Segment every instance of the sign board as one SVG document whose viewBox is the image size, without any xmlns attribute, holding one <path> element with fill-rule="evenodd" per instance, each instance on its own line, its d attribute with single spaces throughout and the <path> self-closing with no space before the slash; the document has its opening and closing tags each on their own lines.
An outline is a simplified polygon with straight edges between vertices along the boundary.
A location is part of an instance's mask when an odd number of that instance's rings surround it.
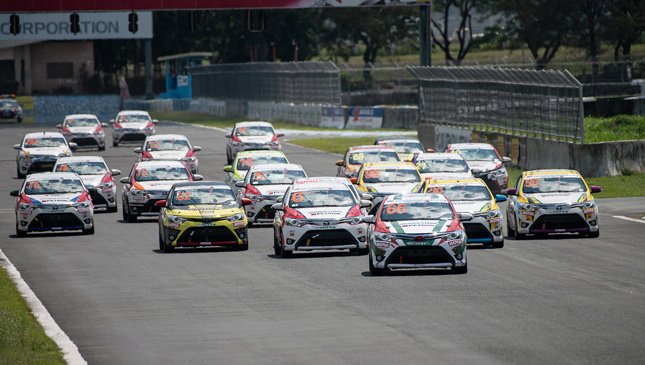
<svg viewBox="0 0 645 365">
<path fill-rule="evenodd" d="M 339 107 L 322 107 L 321 120 L 320 127 L 343 129 L 345 124 L 344 108 Z"/>
<path fill-rule="evenodd" d="M 9 15 L 4 16 L 0 13 L 0 40 L 81 40 L 104 39 L 151 39 L 153 35 L 153 29 L 152 12 L 137 12 L 138 18 L 138 31 L 133 34 L 128 31 L 128 18 L 129 12 L 79 12 L 79 19 L 80 32 L 74 35 L 70 30 L 70 13 L 18 13 L 21 27 L 21 32 L 15 36 L 10 33 Z"/>
<path fill-rule="evenodd" d="M 471 142 L 472 133 L 471 130 L 451 127 L 441 126 L 436 126 L 435 129 L 436 145 L 435 151 L 444 151 L 448 144 L 457 143 L 466 143 Z"/>
<path fill-rule="evenodd" d="M 174 1 L 162 0 L 128 1 L 121 0 L 101 1 L 57 0 L 58 1 L 42 0 L 21 1 L 17 0 L 2 0 L 0 4 L 0 12 L 10 13 L 15 12 L 62 12 L 85 11 L 121 11 L 156 10 L 182 10 L 233 9 L 255 9 L 341 7 L 386 6 L 418 6 L 424 4 L 430 5 L 431 0 L 194 0 Z"/>
<path fill-rule="evenodd" d="M 184 87 L 189 85 L 189 76 L 187 75 L 178 75 L 177 78 L 177 86 L 180 87 Z"/>
<path fill-rule="evenodd" d="M 348 110 L 348 120 L 346 126 L 349 129 L 378 129 L 382 127 L 384 112 L 384 108 L 374 107 L 350 107 Z"/>
</svg>

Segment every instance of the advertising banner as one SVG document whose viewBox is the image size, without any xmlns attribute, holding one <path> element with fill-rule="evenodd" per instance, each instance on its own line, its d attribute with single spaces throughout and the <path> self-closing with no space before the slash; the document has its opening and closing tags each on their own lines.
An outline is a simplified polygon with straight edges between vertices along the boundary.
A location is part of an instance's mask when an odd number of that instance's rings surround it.
<svg viewBox="0 0 645 365">
<path fill-rule="evenodd" d="M 319 126 L 329 128 L 343 129 L 345 124 L 345 119 L 344 112 L 343 108 L 339 107 L 322 107 L 321 124 Z"/>
<path fill-rule="evenodd" d="M 349 117 L 345 128 L 352 129 L 377 129 L 382 128 L 384 112 L 384 108 L 378 107 L 350 107 L 348 110 Z"/>
</svg>

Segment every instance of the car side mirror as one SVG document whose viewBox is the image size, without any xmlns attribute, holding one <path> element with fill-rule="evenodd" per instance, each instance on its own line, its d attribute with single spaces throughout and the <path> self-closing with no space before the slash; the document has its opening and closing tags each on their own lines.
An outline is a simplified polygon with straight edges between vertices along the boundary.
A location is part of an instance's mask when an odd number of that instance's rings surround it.
<svg viewBox="0 0 645 365">
<path fill-rule="evenodd" d="M 374 196 L 370 194 L 366 193 L 361 193 L 360 195 L 361 199 L 366 200 L 372 201 L 374 198 Z"/>
<path fill-rule="evenodd" d="M 159 120 L 155 119 L 152 120 L 153 124 L 158 124 L 159 122 Z"/>
<path fill-rule="evenodd" d="M 62 124 L 57 124 L 55 127 L 58 129 L 62 129 Z"/>
<path fill-rule="evenodd" d="M 155 203 L 155 206 L 160 207 L 165 207 L 167 204 L 167 200 L 160 200 Z"/>
<path fill-rule="evenodd" d="M 139 154 L 141 154 L 143 150 L 142 149 L 141 147 L 138 147 L 134 149 L 134 153 Z"/>
<path fill-rule="evenodd" d="M 517 196 L 517 189 L 513 188 L 509 189 L 507 189 L 505 193 L 507 194 L 505 195 L 512 196 Z"/>
<path fill-rule="evenodd" d="M 112 124 L 116 123 L 115 122 L 115 119 L 110 119 L 109 123 Z"/>
<path fill-rule="evenodd" d="M 376 220 L 374 215 L 367 215 L 362 218 L 363 223 L 374 224 Z"/>
<path fill-rule="evenodd" d="M 284 197 L 279 197 L 275 200 L 279 203 L 282 203 L 284 199 Z"/>
<path fill-rule="evenodd" d="M 193 146 L 193 151 L 196 152 L 202 151 L 202 147 L 200 146 Z"/>
<path fill-rule="evenodd" d="M 431 148 L 427 148 L 426 151 L 426 152 L 430 153 L 434 153 L 436 152 L 435 150 Z"/>
<path fill-rule="evenodd" d="M 243 206 L 247 206 L 252 204 L 253 203 L 251 199 L 247 198 L 242 198 L 241 201 L 241 205 Z"/>
<path fill-rule="evenodd" d="M 458 216 L 460 221 L 464 222 L 465 221 L 470 221 L 474 218 L 473 214 L 469 213 L 459 213 Z"/>
<path fill-rule="evenodd" d="M 236 187 L 243 188 L 246 186 L 245 181 L 241 180 L 240 181 L 236 181 L 235 184 Z"/>
<path fill-rule="evenodd" d="M 122 172 L 120 170 L 116 169 L 113 169 L 109 172 L 111 172 L 112 176 L 117 176 L 121 174 Z"/>
<path fill-rule="evenodd" d="M 74 150 L 78 149 L 78 144 L 74 142 L 70 142 L 69 144 L 69 148 L 72 150 Z"/>
<path fill-rule="evenodd" d="M 502 163 L 504 164 L 508 164 L 512 162 L 512 159 L 509 157 L 504 156 L 503 158 L 502 156 Z"/>
<path fill-rule="evenodd" d="M 126 176 L 127 177 L 122 177 L 119 181 L 123 184 L 129 184 L 130 182 L 130 178 Z"/>
<path fill-rule="evenodd" d="M 108 124 L 106 123 L 101 123 L 101 126 L 105 128 L 106 127 L 108 127 Z"/>
<path fill-rule="evenodd" d="M 198 174 L 194 174 L 192 180 L 195 181 L 202 181 L 204 179 L 202 175 Z"/>
<path fill-rule="evenodd" d="M 349 178 L 349 179 L 352 184 L 356 184 L 358 182 L 358 178 L 356 177 L 353 177 Z"/>
<path fill-rule="evenodd" d="M 15 197 L 19 197 L 20 195 L 20 191 L 18 190 L 14 190 L 10 192 L 10 196 Z"/>
<path fill-rule="evenodd" d="M 339 167 L 343 166 L 344 161 L 343 160 L 339 160 L 336 162 L 336 166 L 340 166 Z"/>
<path fill-rule="evenodd" d="M 229 165 L 227 167 L 226 165 L 223 169 L 224 172 L 231 173 L 233 172 L 233 167 Z"/>
<path fill-rule="evenodd" d="M 505 195 L 497 194 L 496 193 L 495 198 L 496 202 L 498 203 L 507 201 L 508 198 Z"/>
<path fill-rule="evenodd" d="M 284 137 L 286 135 L 283 133 L 278 133 L 276 134 L 278 138 Z"/>
<path fill-rule="evenodd" d="M 16 144 L 12 147 L 17 150 L 21 150 L 21 146 L 20 144 Z"/>
<path fill-rule="evenodd" d="M 592 186 L 590 187 L 591 193 L 598 193 L 602 192 L 602 188 L 599 186 Z"/>
<path fill-rule="evenodd" d="M 228 133 L 226 134 L 225 135 L 226 138 L 231 138 L 232 137 L 232 133 Z"/>
<path fill-rule="evenodd" d="M 361 208 L 367 208 L 372 206 L 372 202 L 369 200 L 361 200 L 360 203 Z"/>
<path fill-rule="evenodd" d="M 284 210 L 284 204 L 282 203 L 276 203 L 271 206 L 271 207 L 273 210 L 280 211 Z"/>
</svg>

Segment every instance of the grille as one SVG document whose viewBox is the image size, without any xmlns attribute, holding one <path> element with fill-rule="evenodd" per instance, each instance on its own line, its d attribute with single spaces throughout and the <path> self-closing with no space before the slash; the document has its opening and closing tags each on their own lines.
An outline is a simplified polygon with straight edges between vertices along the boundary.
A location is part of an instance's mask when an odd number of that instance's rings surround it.
<svg viewBox="0 0 645 365">
<path fill-rule="evenodd" d="M 33 162 L 30 166 L 28 170 L 28 173 L 41 172 L 45 172 L 52 171 L 53 168 L 55 164 L 55 160 L 52 160 L 48 161 L 41 161 Z"/>
<path fill-rule="evenodd" d="M 121 141 L 141 141 L 145 140 L 146 136 L 145 133 L 141 132 L 124 132 L 126 133 L 122 135 Z"/>
<path fill-rule="evenodd" d="M 34 231 L 41 230 L 48 230 L 53 227 L 64 229 L 82 229 L 84 226 L 80 219 L 71 213 L 55 214 L 46 214 L 40 214 L 34 218 L 27 228 Z"/>
<path fill-rule="evenodd" d="M 296 248 L 303 246 L 334 246 L 352 244 L 356 244 L 358 247 L 358 243 L 354 236 L 344 229 L 338 229 L 336 230 L 315 230 L 309 231 L 303 235 L 301 239 L 296 244 Z"/>
<path fill-rule="evenodd" d="M 386 261 L 386 266 L 390 264 L 424 264 L 447 263 L 454 263 L 454 261 L 448 252 L 439 246 L 415 246 L 413 247 L 400 247 L 394 250 L 389 256 Z"/>
<path fill-rule="evenodd" d="M 78 137 L 71 140 L 76 143 L 77 143 L 78 146 L 88 146 L 97 145 L 97 141 L 93 138 L 89 137 Z"/>
<path fill-rule="evenodd" d="M 153 213 L 159 213 L 161 209 L 162 208 L 155 205 L 157 201 L 161 200 L 163 199 L 149 199 L 143 206 L 140 210 L 140 212 Z"/>
<path fill-rule="evenodd" d="M 530 232 L 550 231 L 563 229 L 568 230 L 583 230 L 589 228 L 586 222 L 582 218 L 582 217 L 576 214 L 562 214 L 558 215 L 544 215 L 539 217 L 530 228 Z"/>
<path fill-rule="evenodd" d="M 94 205 L 107 205 L 108 203 L 103 196 L 93 189 L 89 192 L 90 196 Z"/>
<path fill-rule="evenodd" d="M 182 244 L 186 244 L 204 242 L 214 242 L 226 244 L 237 244 L 237 237 L 230 230 L 225 227 L 196 227 L 194 228 L 189 228 L 181 235 L 177 241 Z"/>
<path fill-rule="evenodd" d="M 489 230 L 484 226 L 480 223 L 463 223 L 466 233 L 466 234 L 469 239 L 482 238 L 493 238 L 493 237 Z"/>
</svg>

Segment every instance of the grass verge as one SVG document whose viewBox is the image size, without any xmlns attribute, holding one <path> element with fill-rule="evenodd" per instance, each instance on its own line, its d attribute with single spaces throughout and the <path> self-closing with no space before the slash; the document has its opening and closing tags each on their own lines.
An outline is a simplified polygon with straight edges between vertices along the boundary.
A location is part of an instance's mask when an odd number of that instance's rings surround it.
<svg viewBox="0 0 645 365">
<path fill-rule="evenodd" d="M 620 115 L 612 117 L 606 118 L 585 117 L 585 143 L 625 140 L 638 140 L 645 139 L 645 116 L 637 115 Z"/>
<path fill-rule="evenodd" d="M 597 177 L 585 178 L 588 185 L 597 185 L 603 187 L 603 192 L 595 195 L 599 198 L 632 197 L 645 196 L 645 173 L 633 173 L 626 171 L 623 175 L 607 177 Z M 349 146 L 374 143 L 374 137 L 362 137 L 360 138 L 330 138 L 308 139 L 298 139 L 292 140 L 289 142 L 304 147 L 312 148 L 329 152 L 343 154 Z M 523 171 L 518 168 L 509 168 L 509 185 L 513 185 L 517 180 Z"/>
<path fill-rule="evenodd" d="M 4 268 L 0 268 L 0 364 L 66 364 L 61 353 L 57 346 L 45 333 L 14 286 Z"/>
</svg>

